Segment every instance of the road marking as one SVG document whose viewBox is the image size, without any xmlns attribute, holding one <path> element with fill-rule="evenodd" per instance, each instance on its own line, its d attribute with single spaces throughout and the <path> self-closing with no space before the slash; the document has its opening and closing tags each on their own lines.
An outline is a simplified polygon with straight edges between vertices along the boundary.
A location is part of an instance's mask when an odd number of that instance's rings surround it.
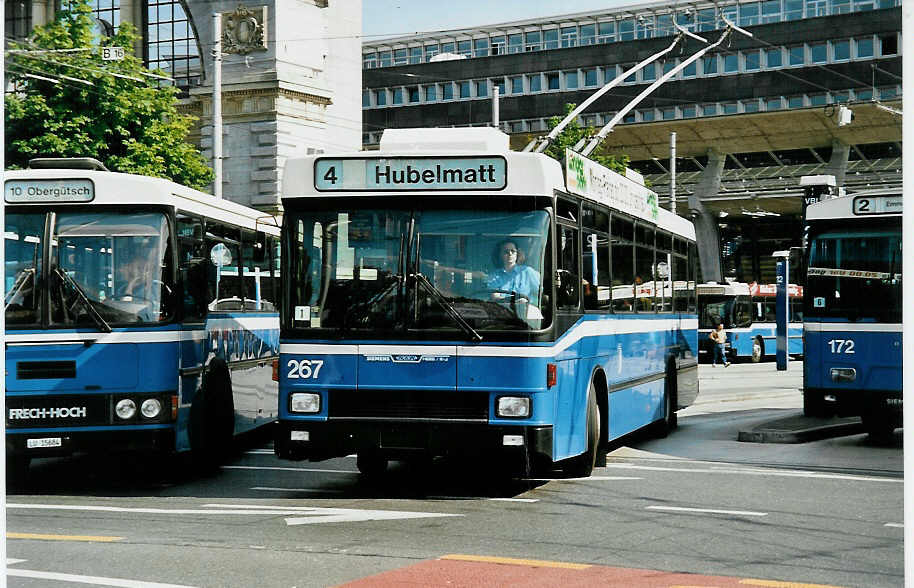
<svg viewBox="0 0 914 588">
<path fill-rule="evenodd" d="M 549 481 L 584 481 L 588 480 L 599 481 L 617 481 L 640 480 L 644 479 L 640 477 L 616 476 L 590 476 L 588 477 L 564 478 L 546 479 Z"/>
<path fill-rule="evenodd" d="M 522 559 L 503 557 L 451 554 L 440 557 L 441 560 L 447 560 L 490 563 L 525 566 L 568 569 L 583 570 L 591 568 L 591 564 L 579 564 L 566 562 L 562 562 L 528 559 Z"/>
<path fill-rule="evenodd" d="M 187 585 L 170 584 L 114 578 L 70 574 L 18 569 L 10 569 L 6 572 L 8 576 L 60 581 L 65 582 L 111 586 L 123 588 L 194 588 Z"/>
<path fill-rule="evenodd" d="M 274 451 L 270 449 L 256 449 L 250 450 L 244 452 L 245 454 L 254 455 L 274 455 Z"/>
<path fill-rule="evenodd" d="M 904 528 L 904 524 L 902 523 L 887 523 L 883 526 L 889 527 L 896 528 Z"/>
<path fill-rule="evenodd" d="M 359 472 L 351 470 L 336 470 L 309 468 L 299 468 L 270 466 L 222 466 L 222 469 L 251 470 L 278 471 L 303 472 L 331 473 L 348 474 L 357 475 Z"/>
<path fill-rule="evenodd" d="M 731 474 L 789 477 L 842 480 L 853 481 L 866 481 L 896 483 L 903 483 L 904 479 L 890 478 L 882 478 L 850 475 L 846 474 L 833 474 L 817 472 L 737 468 L 679 468 L 635 465 L 635 464 L 620 463 L 616 464 L 607 464 L 606 468 L 641 470 L 647 471 L 697 473 Z"/>
<path fill-rule="evenodd" d="M 738 582 L 744 585 L 767 587 L 768 588 L 840 588 L 838 586 L 795 582 L 785 581 L 750 579 L 743 579 Z"/>
<path fill-rule="evenodd" d="M 710 509 L 665 506 L 647 506 L 646 510 L 656 510 L 676 512 L 689 512 L 709 514 L 721 514 L 743 516 L 767 516 L 768 513 L 752 511 L 722 510 Z"/>
<path fill-rule="evenodd" d="M 7 539 L 28 539 L 37 540 L 60 541 L 100 542 L 113 542 L 122 540 L 124 537 L 110 536 L 65 535 L 50 534 L 24 533 L 6 532 Z"/>
<path fill-rule="evenodd" d="M 343 490 L 327 490 L 315 489 L 293 488 L 269 487 L 252 487 L 250 490 L 274 492 L 289 492 L 306 493 L 329 494 L 342 494 Z"/>
<path fill-rule="evenodd" d="M 490 498 L 487 500 L 494 501 L 514 502 L 529 503 L 534 503 L 539 502 L 539 499 L 525 498 Z"/>
<path fill-rule="evenodd" d="M 28 560 L 22 559 L 7 558 L 6 563 L 9 567 L 9 565 L 13 565 L 27 561 Z"/>
<path fill-rule="evenodd" d="M 287 525 L 291 526 L 309 524 L 348 522 L 360 522 L 378 520 L 396 520 L 422 518 L 451 517 L 460 517 L 465 516 L 460 514 L 433 513 L 421 512 L 333 508 L 306 507 L 292 507 L 287 510 L 294 511 L 285 514 L 305 515 L 304 516 L 285 518 Z M 273 512 L 268 510 L 281 507 L 240 504 L 207 504 L 206 507 L 231 509 L 245 509 L 252 513 Z"/>
</svg>

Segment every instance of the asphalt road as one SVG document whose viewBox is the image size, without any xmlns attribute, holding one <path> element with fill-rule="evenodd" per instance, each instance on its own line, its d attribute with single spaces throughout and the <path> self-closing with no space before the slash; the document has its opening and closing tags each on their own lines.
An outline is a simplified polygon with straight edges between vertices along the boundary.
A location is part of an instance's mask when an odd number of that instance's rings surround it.
<svg viewBox="0 0 914 588">
<path fill-rule="evenodd" d="M 475 465 L 441 461 L 421 469 L 395 463 L 385 478 L 371 482 L 357 475 L 354 457 L 313 463 L 277 461 L 265 439 L 256 439 L 216 476 L 168 473 L 172 462 L 150 462 L 130 456 L 37 461 L 27 493 L 7 495 L 7 560 L 10 586 L 156 585 L 211 586 L 403 586 L 557 585 L 680 586 L 772 585 L 761 580 L 842 586 L 898 586 L 903 584 L 903 501 L 901 433 L 891 445 L 875 445 L 864 434 L 793 445 L 741 443 L 735 439 L 741 428 L 798 411 L 801 404 L 799 363 L 782 373 L 769 363 L 701 369 L 702 389 L 697 404 L 681 412 L 680 429 L 663 440 L 634 435 L 615 446 L 605 466 L 586 479 L 509 480 Z"/>
</svg>

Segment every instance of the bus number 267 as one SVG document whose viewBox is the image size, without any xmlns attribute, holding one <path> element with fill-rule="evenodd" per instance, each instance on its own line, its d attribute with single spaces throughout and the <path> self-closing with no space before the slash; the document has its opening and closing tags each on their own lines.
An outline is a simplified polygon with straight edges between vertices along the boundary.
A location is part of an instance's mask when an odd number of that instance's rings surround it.
<svg viewBox="0 0 914 588">
<path fill-rule="evenodd" d="M 832 354 L 855 354 L 854 348 L 855 344 L 853 340 L 833 339 L 828 342 Z"/>
<path fill-rule="evenodd" d="M 290 370 L 286 376 L 290 379 L 317 379 L 324 362 L 323 360 L 308 360 L 310 359 L 296 360 L 293 359 L 288 361 L 288 366 Z"/>
</svg>

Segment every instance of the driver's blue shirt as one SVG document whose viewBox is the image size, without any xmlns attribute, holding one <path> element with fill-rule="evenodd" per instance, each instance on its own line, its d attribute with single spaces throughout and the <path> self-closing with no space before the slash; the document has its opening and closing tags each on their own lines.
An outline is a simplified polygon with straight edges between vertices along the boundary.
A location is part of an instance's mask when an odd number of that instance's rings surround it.
<svg viewBox="0 0 914 588">
<path fill-rule="evenodd" d="M 515 292 L 530 299 L 538 292 L 540 281 L 540 276 L 538 272 L 529 266 L 517 264 L 510 270 L 506 270 L 502 268 L 494 271 L 489 278 L 487 284 L 490 289 L 509 292 Z"/>
</svg>

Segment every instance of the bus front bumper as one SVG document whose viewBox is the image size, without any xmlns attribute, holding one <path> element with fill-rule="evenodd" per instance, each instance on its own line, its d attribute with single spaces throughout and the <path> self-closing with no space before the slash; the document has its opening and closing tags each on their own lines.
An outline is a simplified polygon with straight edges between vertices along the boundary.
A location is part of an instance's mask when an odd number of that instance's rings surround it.
<svg viewBox="0 0 914 588">
<path fill-rule="evenodd" d="M 507 458 L 527 455 L 532 461 L 552 463 L 553 426 L 524 426 L 490 425 L 485 423 L 409 422 L 384 423 L 349 420 L 329 421 L 282 421 L 278 422 L 275 449 L 276 456 L 284 459 L 317 461 L 364 451 L 375 451 L 394 459 L 418 454 L 474 456 L 484 456 L 486 460 L 502 457 Z"/>
<path fill-rule="evenodd" d="M 861 416 L 865 414 L 875 414 L 892 420 L 901 427 L 903 407 L 902 392 L 898 390 L 839 390 L 824 388 L 807 388 L 805 393 L 821 399 L 825 406 L 833 409 L 838 416 Z"/>
<path fill-rule="evenodd" d="M 8 428 L 6 432 L 6 456 L 37 458 L 65 456 L 80 452 L 102 452 L 145 451 L 167 453 L 175 451 L 175 431 L 173 425 L 150 429 L 116 430 L 95 429 L 91 430 L 52 430 L 21 432 Z"/>
</svg>

